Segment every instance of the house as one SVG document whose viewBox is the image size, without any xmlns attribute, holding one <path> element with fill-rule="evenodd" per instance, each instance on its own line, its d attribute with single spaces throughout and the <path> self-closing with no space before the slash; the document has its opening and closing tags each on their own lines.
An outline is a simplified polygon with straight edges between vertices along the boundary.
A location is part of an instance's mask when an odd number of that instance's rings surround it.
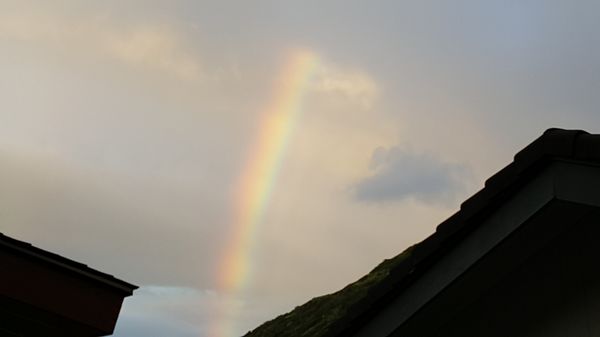
<svg viewBox="0 0 600 337">
<path fill-rule="evenodd" d="M 7 337 L 69 337 L 76 337 L 106 336 L 112 334 L 124 298 L 131 295 L 136 286 L 117 279 L 112 276 L 95 270 L 85 265 L 35 247 L 30 244 L 0 234 L 0 336 Z"/>
<path fill-rule="evenodd" d="M 335 293 L 316 298 L 290 312 L 260 326 L 246 335 L 250 337 L 265 336 L 387 337 L 410 336 L 426 337 L 483 336 L 600 336 L 600 136 L 577 130 L 550 129 L 514 156 L 514 161 L 487 180 L 484 188 L 462 203 L 459 211 L 437 226 L 436 231 L 423 241 L 411 247 L 401 254 L 382 263 L 366 276 Z"/>
</svg>

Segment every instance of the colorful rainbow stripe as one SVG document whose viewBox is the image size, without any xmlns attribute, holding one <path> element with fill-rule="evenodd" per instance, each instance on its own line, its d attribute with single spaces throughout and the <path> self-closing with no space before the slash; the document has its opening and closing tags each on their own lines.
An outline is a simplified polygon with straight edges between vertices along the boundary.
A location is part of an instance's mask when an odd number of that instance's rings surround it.
<svg viewBox="0 0 600 337">
<path fill-rule="evenodd" d="M 255 242 L 255 236 L 266 209 L 284 157 L 285 151 L 300 111 L 301 102 L 318 62 L 317 56 L 311 52 L 302 50 L 291 52 L 276 82 L 272 99 L 263 114 L 255 143 L 250 149 L 248 158 L 237 185 L 234 207 L 235 215 L 230 240 L 221 261 L 218 273 L 219 292 L 232 299 L 240 295 L 249 281 L 250 273 L 250 258 Z M 210 337 L 233 337 L 230 332 L 233 328 L 235 316 L 233 305 L 229 308 L 221 308 L 217 325 Z"/>
</svg>

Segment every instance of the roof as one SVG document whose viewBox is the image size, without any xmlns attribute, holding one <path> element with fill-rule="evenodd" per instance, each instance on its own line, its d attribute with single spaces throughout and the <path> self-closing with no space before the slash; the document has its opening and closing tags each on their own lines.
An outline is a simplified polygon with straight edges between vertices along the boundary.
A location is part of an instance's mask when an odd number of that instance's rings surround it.
<svg viewBox="0 0 600 337">
<path fill-rule="evenodd" d="M 110 335 L 114 330 L 124 298 L 130 296 L 138 287 L 107 274 L 93 269 L 85 265 L 36 247 L 28 243 L 0 234 L 0 265 L 3 269 L 2 280 L 0 284 L 0 333 L 21 336 L 91 337 Z"/>
<path fill-rule="evenodd" d="M 250 337 L 283 336 L 347 336 L 358 329 L 391 301 L 469 233 L 482 224 L 482 220 L 518 191 L 524 183 L 528 182 L 553 161 L 560 160 L 600 164 L 600 135 L 593 135 L 581 130 L 566 130 L 553 128 L 547 130 L 537 139 L 515 155 L 514 161 L 485 181 L 484 188 L 462 203 L 459 211 L 437 226 L 436 231 L 426 239 L 393 258 L 385 261 L 364 277 L 335 293 L 314 299 L 286 314 L 264 324 L 246 335 Z M 308 329 L 304 327 L 318 327 L 315 329 Z"/>
<path fill-rule="evenodd" d="M 126 296 L 131 295 L 138 286 L 129 283 L 118 279 L 111 275 L 93 269 L 84 264 L 71 260 L 67 258 L 34 246 L 29 243 L 17 240 L 0 233 L 0 248 L 4 248 L 14 252 L 45 263 L 50 265 L 55 268 L 91 280 L 95 281 L 109 287 L 114 290 L 121 292 Z"/>
</svg>

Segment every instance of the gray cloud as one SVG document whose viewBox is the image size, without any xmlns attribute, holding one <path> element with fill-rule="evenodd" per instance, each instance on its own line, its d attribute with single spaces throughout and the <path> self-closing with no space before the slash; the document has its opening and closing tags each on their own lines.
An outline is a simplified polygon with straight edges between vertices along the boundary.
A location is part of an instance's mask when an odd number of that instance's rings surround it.
<svg viewBox="0 0 600 337">
<path fill-rule="evenodd" d="M 141 0 L 90 2 L 64 0 L 61 6 L 34 1 L 12 14 L 8 7 L 0 16 L 0 109 L 0 231 L 69 257 L 138 284 L 195 288 L 214 288 L 214 272 L 230 219 L 229 190 L 240 169 L 257 114 L 267 96 L 282 50 L 297 45 L 316 50 L 327 61 L 366 72 L 380 90 L 373 120 L 397 127 L 400 140 L 420 145 L 413 151 L 382 147 L 373 152 L 370 175 L 354 185 L 358 206 L 320 182 L 332 180 L 328 174 L 360 165 L 354 161 L 325 161 L 327 150 L 306 147 L 307 154 L 323 151 L 323 157 L 297 169 L 314 187 L 287 188 L 278 200 L 296 200 L 269 229 L 270 243 L 260 243 L 265 255 L 256 264 L 260 285 L 251 289 L 252 304 L 240 326 L 249 327 L 285 311 L 312 296 L 332 290 L 359 275 L 398 247 L 396 231 L 404 238 L 419 238 L 432 228 L 424 226 L 399 229 L 391 225 L 380 235 L 364 228 L 364 222 L 393 223 L 398 214 L 420 225 L 443 215 L 443 204 L 455 208 L 474 181 L 469 166 L 478 180 L 487 177 L 521 147 L 549 126 L 596 128 L 600 123 L 598 14 L 599 4 L 594 2 L 540 1 L 340 1 L 256 1 L 245 3 L 175 0 L 149 3 Z M 162 305 L 184 301 L 176 293 L 156 294 L 141 289 L 125 303 L 116 337 L 201 335 L 210 315 L 203 311 L 203 293 L 174 309 Z M 369 204 L 417 199 L 428 211 L 400 202 L 380 213 Z M 325 115 L 327 125 L 341 124 L 332 112 L 315 110 L 305 113 L 306 120 Z M 380 132 L 356 121 L 358 127 L 343 129 L 353 135 Z M 339 146 L 361 155 L 350 137 L 340 137 Z M 178 318 L 188 313 L 200 318 L 192 326 Z M 379 144 L 395 144 L 377 137 L 364 148 Z M 315 204 L 315 194 L 336 202 Z M 197 77 L 178 76 L 190 69 Z M 332 265 L 338 266 L 336 275 L 327 274 Z M 4 151 L 32 160 L 8 157 Z M 340 240 L 339 231 L 351 233 Z M 20 22 L 29 17 L 46 19 Z M 439 159 L 442 152 L 452 163 Z M 351 247 L 364 246 L 358 253 Z"/>
<path fill-rule="evenodd" d="M 126 299 L 125 305 L 121 314 L 114 333 L 114 337 L 161 337 L 165 336 L 180 337 L 205 336 L 209 333 L 207 331 L 217 298 L 215 294 L 191 288 L 180 287 L 146 286 L 136 291 L 135 296 Z"/>
<path fill-rule="evenodd" d="M 198 330 L 183 326 L 170 320 L 158 317 L 155 319 L 150 319 L 147 317 L 130 317 L 123 315 L 115 331 L 114 337 L 161 337 L 165 336 L 180 337 L 198 337 Z"/>
<path fill-rule="evenodd" d="M 4 154 L 0 159 L 0 178 L 3 182 L 0 194 L 0 210 L 1 232 L 32 243 L 37 246 L 69 257 L 137 284 L 187 285 L 191 286 L 212 287 L 215 256 L 223 236 L 220 225 L 225 224 L 224 207 L 214 198 L 214 193 L 204 196 L 191 186 L 162 186 L 157 181 L 144 184 L 130 177 L 126 179 L 107 175 L 102 176 L 90 172 L 70 170 L 50 161 L 37 161 L 20 159 Z"/>
<path fill-rule="evenodd" d="M 369 168 L 375 173 L 356 184 L 356 197 L 362 201 L 373 202 L 396 201 L 412 198 L 427 203 L 450 203 L 463 193 L 471 178 L 469 170 L 463 166 L 444 162 L 431 155 L 410 152 L 402 150 L 397 147 L 386 149 L 378 146 L 373 152 Z"/>
</svg>

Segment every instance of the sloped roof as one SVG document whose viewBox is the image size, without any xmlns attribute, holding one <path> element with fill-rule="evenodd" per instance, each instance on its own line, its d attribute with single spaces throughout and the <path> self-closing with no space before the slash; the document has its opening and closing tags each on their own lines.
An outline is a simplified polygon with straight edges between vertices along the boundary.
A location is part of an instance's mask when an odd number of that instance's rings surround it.
<svg viewBox="0 0 600 337">
<path fill-rule="evenodd" d="M 36 247 L 28 243 L 0 234 L 0 264 L 2 268 L 2 280 L 0 284 L 0 335 L 7 334 L 21 336 L 78 336 L 101 336 L 110 335 L 114 330 L 124 298 L 131 295 L 138 287 L 80 263 Z"/>
<path fill-rule="evenodd" d="M 260 326 L 245 336 L 249 337 L 294 336 L 328 337 L 345 336 L 362 325 L 393 299 L 458 242 L 480 224 L 482 219 L 513 195 L 522 186 L 552 161 L 557 159 L 582 162 L 600 163 L 600 135 L 593 135 L 581 130 L 566 130 L 553 128 L 546 131 L 537 139 L 515 155 L 514 161 L 488 179 L 485 183 L 484 188 L 462 203 L 459 211 L 437 226 L 436 231 L 426 239 L 393 258 L 385 261 L 364 277 L 335 293 L 316 298 L 290 312 Z"/>
<path fill-rule="evenodd" d="M 75 274 L 81 277 L 101 283 L 117 291 L 122 292 L 124 296 L 129 296 L 138 286 L 129 283 L 118 279 L 113 276 L 91 268 L 84 264 L 80 263 L 59 255 L 39 248 L 34 246 L 29 243 L 12 238 L 0 233 L 0 247 L 10 250 L 34 259 L 52 265 L 53 267 L 66 272 Z"/>
</svg>

